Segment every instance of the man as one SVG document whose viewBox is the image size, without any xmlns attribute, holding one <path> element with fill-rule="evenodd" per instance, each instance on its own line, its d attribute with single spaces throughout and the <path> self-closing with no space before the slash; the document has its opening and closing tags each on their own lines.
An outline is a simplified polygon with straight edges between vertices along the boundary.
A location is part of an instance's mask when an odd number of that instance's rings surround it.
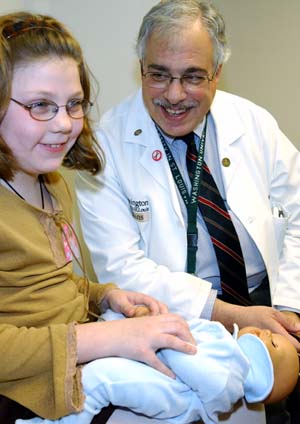
<svg viewBox="0 0 300 424">
<path fill-rule="evenodd" d="M 83 231 L 98 278 L 103 282 L 114 280 L 123 288 L 136 289 L 154 295 L 169 305 L 170 309 L 187 317 L 197 316 L 220 321 L 232 332 L 234 321 L 241 327 L 249 325 L 267 328 L 288 338 L 300 352 L 300 344 L 291 334 L 300 332 L 300 321 L 298 315 L 300 308 L 300 242 L 300 158 L 299 153 L 279 129 L 276 122 L 268 112 L 246 100 L 217 90 L 223 64 L 229 56 L 223 19 L 215 9 L 204 0 L 166 0 L 153 7 L 144 18 L 137 42 L 137 50 L 141 66 L 142 90 L 104 115 L 98 137 L 108 159 L 104 175 L 93 177 L 81 174 L 77 180 L 77 190 L 80 207 Z M 204 209 L 213 203 L 204 193 L 205 185 L 218 194 L 221 203 L 215 206 L 219 216 L 211 218 Z M 207 174 L 212 174 L 215 183 L 204 183 Z M 197 207 L 193 209 L 193 199 L 197 200 Z M 198 151 L 193 153 L 195 145 Z"/>
</svg>

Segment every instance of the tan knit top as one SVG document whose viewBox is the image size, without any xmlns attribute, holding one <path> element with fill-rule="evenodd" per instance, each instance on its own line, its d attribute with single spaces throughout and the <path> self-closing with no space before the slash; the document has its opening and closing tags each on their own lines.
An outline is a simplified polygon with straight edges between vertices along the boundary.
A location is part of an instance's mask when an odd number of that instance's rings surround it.
<svg viewBox="0 0 300 424">
<path fill-rule="evenodd" d="M 57 173 L 45 175 L 45 185 L 55 201 L 55 213 L 46 212 L 31 205 L 0 185 L 0 350 L 1 354 L 0 367 L 0 393 L 22 404 L 44 418 L 54 419 L 81 409 L 83 404 L 80 368 L 76 364 L 76 350 L 75 323 L 85 321 L 88 316 L 84 292 L 89 291 L 89 302 L 93 304 L 93 310 L 102 299 L 105 293 L 115 286 L 111 284 L 88 283 L 88 289 L 84 279 L 74 275 L 72 271 L 72 255 L 76 250 L 76 240 L 68 222 L 72 221 L 72 210 L 71 197 L 63 178 Z"/>
</svg>

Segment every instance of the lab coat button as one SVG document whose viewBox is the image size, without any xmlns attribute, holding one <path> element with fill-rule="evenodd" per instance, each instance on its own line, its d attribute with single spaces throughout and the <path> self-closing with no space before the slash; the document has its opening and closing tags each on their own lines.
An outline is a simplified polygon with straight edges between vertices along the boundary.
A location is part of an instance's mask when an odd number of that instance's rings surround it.
<svg viewBox="0 0 300 424">
<path fill-rule="evenodd" d="M 142 130 L 141 129 L 137 129 L 136 131 L 135 129 L 134 135 L 137 136 L 141 134 L 142 132 Z"/>
<path fill-rule="evenodd" d="M 226 157 L 222 159 L 222 165 L 225 167 L 229 167 L 231 163 L 229 158 Z"/>
<path fill-rule="evenodd" d="M 254 221 L 254 218 L 251 216 L 248 217 L 248 222 L 251 223 Z"/>
</svg>

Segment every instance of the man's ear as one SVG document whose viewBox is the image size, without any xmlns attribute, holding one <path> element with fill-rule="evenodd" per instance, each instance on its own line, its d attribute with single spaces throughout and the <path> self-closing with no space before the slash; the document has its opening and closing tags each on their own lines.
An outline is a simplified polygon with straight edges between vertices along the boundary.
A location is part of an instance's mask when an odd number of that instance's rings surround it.
<svg viewBox="0 0 300 424">
<path fill-rule="evenodd" d="M 143 74 L 143 65 L 141 60 L 138 62 L 140 63 L 140 67 L 141 75 Z"/>
<path fill-rule="evenodd" d="M 219 64 L 215 74 L 215 78 L 217 81 L 218 83 L 219 77 L 220 79 L 223 64 L 220 64 L 220 66 Z"/>
</svg>

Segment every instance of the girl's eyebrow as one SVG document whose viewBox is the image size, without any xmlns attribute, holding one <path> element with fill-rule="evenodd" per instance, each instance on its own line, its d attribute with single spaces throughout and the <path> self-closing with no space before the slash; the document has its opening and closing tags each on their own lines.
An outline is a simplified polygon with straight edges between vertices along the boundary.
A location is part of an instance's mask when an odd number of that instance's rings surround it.
<svg viewBox="0 0 300 424">
<path fill-rule="evenodd" d="M 26 96 L 41 97 L 39 96 L 48 97 L 52 97 L 56 94 L 54 93 L 46 90 L 34 91 L 29 90 L 22 93 L 22 95 Z M 82 90 L 78 90 L 77 92 L 71 93 L 69 97 L 83 96 L 83 92 Z"/>
</svg>

